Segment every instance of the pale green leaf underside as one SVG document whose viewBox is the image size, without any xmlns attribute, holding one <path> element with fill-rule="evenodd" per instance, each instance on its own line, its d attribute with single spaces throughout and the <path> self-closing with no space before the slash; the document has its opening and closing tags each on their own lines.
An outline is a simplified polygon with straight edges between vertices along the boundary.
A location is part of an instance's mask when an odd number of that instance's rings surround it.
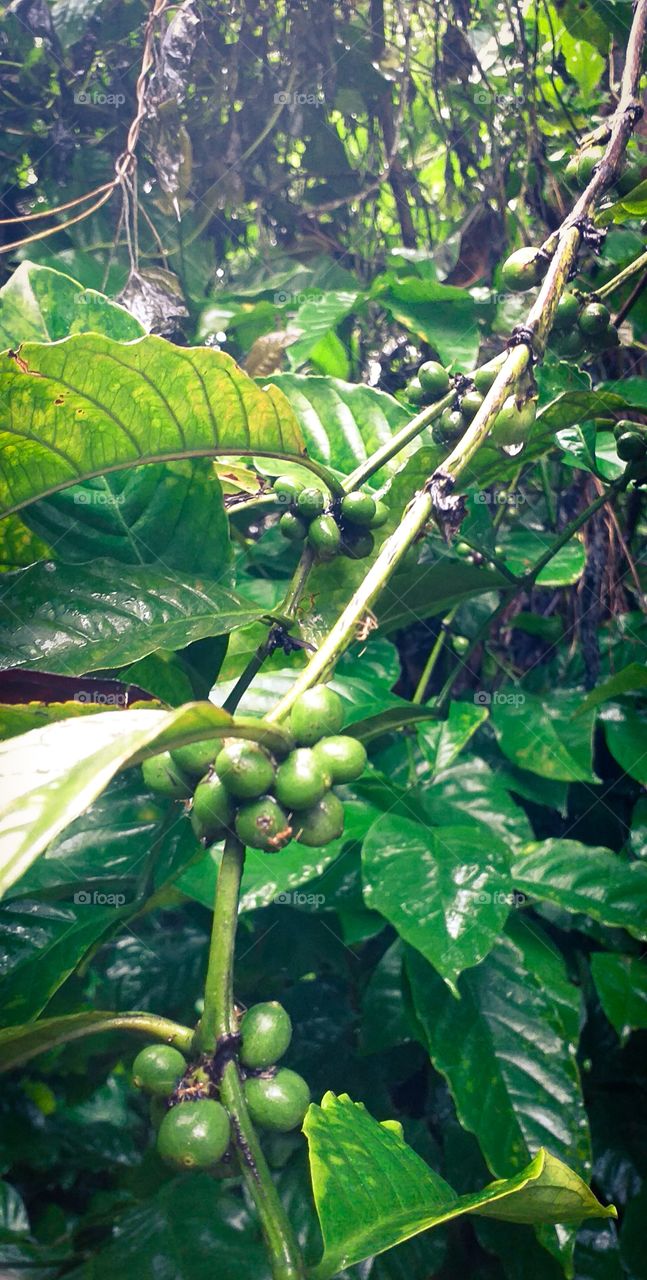
<svg viewBox="0 0 647 1280">
<path fill-rule="evenodd" d="M 102 713 L 88 718 L 61 720 L 0 744 L 0 895 L 15 882 L 55 837 L 92 803 L 119 770 L 159 751 L 209 737 L 242 736 L 264 741 L 271 748 L 282 750 L 290 741 L 282 731 L 259 720 L 236 719 L 208 703 L 193 703 L 172 712 L 143 709 Z"/>
<path fill-rule="evenodd" d="M 329 1280 L 342 1269 L 388 1249 L 421 1232 L 469 1212 L 509 1221 L 539 1224 L 579 1222 L 590 1217 L 615 1217 L 615 1208 L 602 1206 L 579 1176 L 542 1148 L 524 1170 L 512 1177 L 494 1182 L 473 1195 L 459 1196 L 390 1128 L 374 1120 L 361 1104 L 354 1103 L 347 1097 L 326 1093 L 320 1107 L 310 1106 L 304 1125 L 309 1145 L 313 1191 L 324 1242 L 324 1255 L 312 1274 L 314 1280 Z"/>
<path fill-rule="evenodd" d="M 262 391 L 226 354 L 205 348 L 180 348 L 152 335 L 124 344 L 96 334 L 79 334 L 52 345 L 24 344 L 17 357 L 0 356 L 0 514 L 7 513 L 80 480 L 139 463 L 219 454 L 261 454 L 304 458 L 305 446 L 298 423 L 288 401 L 274 386 Z"/>
</svg>

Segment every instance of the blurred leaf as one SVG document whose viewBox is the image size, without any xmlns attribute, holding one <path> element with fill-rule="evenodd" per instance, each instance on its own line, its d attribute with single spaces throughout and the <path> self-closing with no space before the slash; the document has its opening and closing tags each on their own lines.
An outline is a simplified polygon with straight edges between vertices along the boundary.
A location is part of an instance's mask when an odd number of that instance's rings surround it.
<svg viewBox="0 0 647 1280">
<path fill-rule="evenodd" d="M 647 785 L 647 716 L 642 712 L 618 706 L 614 706 L 605 710 L 602 716 L 608 748 L 623 770 L 643 785 Z"/>
<path fill-rule="evenodd" d="M 317 346 L 331 330 L 335 330 L 339 324 L 351 311 L 355 310 L 362 295 L 357 293 L 338 290 L 331 290 L 316 298 L 306 300 L 300 305 L 292 322 L 294 328 L 301 331 L 301 336 L 289 347 L 288 354 L 291 367 L 295 370 L 314 354 Z"/>
<path fill-rule="evenodd" d="M 622 1039 L 626 1038 L 632 1029 L 647 1029 L 647 971 L 643 960 L 637 957 L 608 954 L 599 951 L 591 956 L 591 967 L 596 987 L 604 1012 Z"/>
</svg>

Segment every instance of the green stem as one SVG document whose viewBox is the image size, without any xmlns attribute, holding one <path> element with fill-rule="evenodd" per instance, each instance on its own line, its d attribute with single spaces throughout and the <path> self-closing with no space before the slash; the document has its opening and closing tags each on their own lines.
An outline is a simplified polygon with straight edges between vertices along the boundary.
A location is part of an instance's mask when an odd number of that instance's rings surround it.
<svg viewBox="0 0 647 1280">
<path fill-rule="evenodd" d="M 220 1097 L 230 1117 L 235 1145 L 245 1183 L 257 1211 L 269 1256 L 273 1280 L 305 1280 L 305 1269 L 295 1237 L 278 1195 L 249 1114 L 237 1062 L 230 1058 L 224 1069 L 220 1083 Z M 200 1043 L 203 1051 L 213 1053 L 219 1040 L 237 1032 L 233 990 L 233 974 L 239 895 L 245 855 L 245 847 L 232 835 L 226 840 L 219 870 L 206 982 L 204 1011 L 199 1030 Z"/>
<path fill-rule="evenodd" d="M 636 259 L 628 266 L 598 289 L 592 291 L 594 297 L 600 299 L 604 299 L 639 271 L 647 266 L 647 251 Z"/>
<path fill-rule="evenodd" d="M 395 456 L 412 441 L 430 424 L 437 419 L 445 408 L 452 406 L 456 399 L 456 391 L 451 391 L 442 399 L 427 407 L 397 432 L 347 477 L 343 484 L 344 491 L 349 492 L 358 488 L 377 471 Z"/>
<path fill-rule="evenodd" d="M 605 503 L 614 498 L 626 488 L 631 478 L 625 473 L 616 480 L 583 511 L 570 522 L 558 536 L 541 558 L 518 581 L 519 587 L 525 588 L 533 583 L 541 572 L 559 551 L 577 532 Z"/>
<path fill-rule="evenodd" d="M 455 605 L 441 622 L 440 629 L 426 663 L 411 701 L 417 705 L 422 704 L 430 680 L 445 643 L 449 629 L 457 612 L 459 606 Z"/>
</svg>

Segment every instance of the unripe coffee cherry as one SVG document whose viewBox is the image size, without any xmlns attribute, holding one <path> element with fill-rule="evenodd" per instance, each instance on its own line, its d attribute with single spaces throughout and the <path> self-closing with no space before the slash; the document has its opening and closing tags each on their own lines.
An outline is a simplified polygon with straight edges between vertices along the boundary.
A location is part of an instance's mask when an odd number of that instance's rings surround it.
<svg viewBox="0 0 647 1280">
<path fill-rule="evenodd" d="M 299 495 L 305 487 L 302 481 L 291 476 L 278 476 L 273 483 L 273 488 L 278 497 L 283 500 L 285 504 L 295 503 Z"/>
<path fill-rule="evenodd" d="M 132 1081 L 135 1086 L 155 1096 L 165 1098 L 173 1092 L 186 1069 L 186 1060 L 180 1051 L 170 1045 L 156 1044 L 142 1049 L 134 1060 L 132 1071 Z"/>
<path fill-rule="evenodd" d="M 321 683 L 306 691 L 297 698 L 291 712 L 289 727 L 296 742 L 303 746 L 313 746 L 321 737 L 337 734 L 342 727 L 344 712 L 342 700 L 336 692 Z"/>
<path fill-rule="evenodd" d="M 546 273 L 548 262 L 538 249 L 533 247 L 524 247 L 512 253 L 505 261 L 502 268 L 502 278 L 507 288 L 514 292 L 523 292 L 539 284 Z"/>
<path fill-rule="evenodd" d="M 292 752 L 277 770 L 275 782 L 275 794 L 280 803 L 287 809 L 303 809 L 309 807 L 322 797 L 332 784 L 332 775 L 322 764 L 312 748 L 300 747 Z"/>
<path fill-rule="evenodd" d="M 347 494 L 342 500 L 340 509 L 342 518 L 359 527 L 370 527 L 376 513 L 376 503 L 372 496 L 358 491 L 354 491 Z"/>
<path fill-rule="evenodd" d="M 314 487 L 304 488 L 299 494 L 296 505 L 298 514 L 306 520 L 311 520 L 323 513 L 326 503 L 325 497 L 322 491 Z"/>
<path fill-rule="evenodd" d="M 200 841 L 212 844 L 224 838 L 234 828 L 235 806 L 231 794 L 216 775 L 212 774 L 199 783 L 195 790 L 190 816 L 191 824 L 195 834 Z"/>
<path fill-rule="evenodd" d="M 579 327 L 586 337 L 595 337 L 605 332 L 609 326 L 610 318 L 610 312 L 604 304 L 597 302 L 593 302 L 584 306 L 579 316 Z"/>
<path fill-rule="evenodd" d="M 481 393 L 476 390 L 472 390 L 465 393 L 460 400 L 460 411 L 466 422 L 471 422 L 474 417 L 483 403 L 484 397 Z"/>
<path fill-rule="evenodd" d="M 240 1060 L 249 1069 L 264 1069 L 276 1063 L 287 1052 L 292 1036 L 292 1024 L 288 1013 L 277 1001 L 260 1003 L 251 1007 L 243 1016 L 240 1026 L 241 1041 Z"/>
<path fill-rule="evenodd" d="M 616 447 L 618 455 L 623 461 L 640 461 L 645 455 L 647 451 L 647 441 L 635 432 L 624 432 L 617 440 Z"/>
<path fill-rule="evenodd" d="M 342 834 L 344 826 L 344 808 L 341 800 L 330 790 L 315 804 L 308 809 L 301 811 L 294 816 L 294 838 L 300 843 L 310 847 L 321 847 L 336 839 Z"/>
<path fill-rule="evenodd" d="M 188 798 L 191 793 L 190 781 L 176 763 L 169 752 L 164 752 L 148 758 L 142 762 L 142 773 L 145 785 L 156 793 L 170 798 L 181 799 Z"/>
<path fill-rule="evenodd" d="M 282 535 L 288 540 L 296 543 L 304 541 L 308 532 L 308 528 L 307 524 L 301 517 L 290 511 L 286 511 L 280 518 L 279 523 L 279 529 Z"/>
<path fill-rule="evenodd" d="M 173 760 L 178 767 L 191 778 L 197 780 L 203 778 L 212 764 L 222 745 L 222 739 L 210 739 L 199 742 L 191 743 L 186 746 L 174 749 L 171 754 Z"/>
<path fill-rule="evenodd" d="M 285 1068 L 280 1068 L 273 1076 L 250 1077 L 245 1081 L 244 1090 L 249 1112 L 254 1123 L 265 1129 L 281 1132 L 287 1132 L 302 1125 L 310 1100 L 310 1092 L 306 1081 L 298 1074 Z"/>
<path fill-rule="evenodd" d="M 490 435 L 490 441 L 498 447 L 513 447 L 525 444 L 536 417 L 536 401 L 531 398 L 518 407 L 515 396 L 509 396 L 505 401 L 493 425 Z"/>
<path fill-rule="evenodd" d="M 345 735 L 338 735 L 321 739 L 313 749 L 313 753 L 320 768 L 324 769 L 331 776 L 332 784 L 343 784 L 355 780 L 363 773 L 367 763 L 367 755 L 365 747 L 358 739 Z"/>
<path fill-rule="evenodd" d="M 163 1160 L 174 1167 L 182 1169 L 210 1169 L 223 1157 L 229 1145 L 231 1135 L 229 1118 L 223 1106 L 211 1098 L 179 1103 L 170 1109 L 163 1118 L 157 1136 L 157 1150 Z"/>
<path fill-rule="evenodd" d="M 234 740 L 221 749 L 215 761 L 215 768 L 219 778 L 229 793 L 239 799 L 250 799 L 264 794 L 270 790 L 274 779 L 274 765 L 267 752 L 258 743 L 242 740 Z"/>
<path fill-rule="evenodd" d="M 387 505 L 380 500 L 376 500 L 376 511 L 374 516 L 371 521 L 370 528 L 372 529 L 381 527 L 388 521 L 389 515 L 389 509 Z"/>
<path fill-rule="evenodd" d="M 507 356 L 507 352 L 502 352 L 483 365 L 474 372 L 473 379 L 477 391 L 484 395 L 490 389 L 494 382 L 497 375 L 505 363 Z"/>
<path fill-rule="evenodd" d="M 580 304 L 578 298 L 573 294 L 569 292 L 565 292 L 560 298 L 555 313 L 553 324 L 553 332 L 557 332 L 561 333 L 572 329 L 577 321 L 580 309 Z"/>
<path fill-rule="evenodd" d="M 276 852 L 285 846 L 293 836 L 287 813 L 273 796 L 266 795 L 242 805 L 238 811 L 235 822 L 236 833 L 241 843 L 249 847 L 269 852 Z"/>
<path fill-rule="evenodd" d="M 449 391 L 450 383 L 450 377 L 446 370 L 440 363 L 431 360 L 423 363 L 419 368 L 418 377 L 425 396 L 431 401 L 439 399 Z"/>
<path fill-rule="evenodd" d="M 418 377 L 413 377 L 407 385 L 405 392 L 408 402 L 414 405 L 419 405 L 423 403 L 425 399 L 425 393 Z"/>
<path fill-rule="evenodd" d="M 331 560 L 340 552 L 341 536 L 339 528 L 332 514 L 326 514 L 315 517 L 310 524 L 308 532 L 308 540 L 318 558 L 323 561 Z"/>
</svg>

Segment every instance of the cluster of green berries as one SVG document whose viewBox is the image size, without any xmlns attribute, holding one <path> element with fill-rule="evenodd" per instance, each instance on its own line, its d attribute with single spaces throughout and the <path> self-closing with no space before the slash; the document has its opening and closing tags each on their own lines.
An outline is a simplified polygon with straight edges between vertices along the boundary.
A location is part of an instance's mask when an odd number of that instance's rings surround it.
<svg viewBox="0 0 647 1280">
<path fill-rule="evenodd" d="M 594 171 L 604 157 L 605 148 L 597 145 L 584 148 L 571 157 L 565 169 L 566 178 L 582 190 L 586 187 L 593 176 Z M 634 144 L 630 144 L 621 172 L 614 185 L 621 196 L 627 194 L 643 180 L 644 164 L 640 153 Z"/>
<path fill-rule="evenodd" d="M 440 447 L 449 447 L 461 438 L 481 406 L 507 356 L 505 351 L 476 370 L 470 379 L 462 378 L 453 405 L 446 406 L 432 427 L 432 438 Z M 504 403 L 492 428 L 489 439 L 497 447 L 517 450 L 525 443 L 536 417 L 536 402 L 533 397 L 510 395 Z M 409 384 L 407 395 L 412 402 L 431 404 L 448 394 L 452 386 L 452 379 L 443 366 L 432 360 L 420 366 L 418 377 Z M 418 383 L 423 395 L 419 400 Z"/>
<path fill-rule="evenodd" d="M 218 1098 L 219 1090 L 214 1071 L 214 1059 L 203 1058 L 196 1064 L 189 1064 L 182 1053 L 171 1045 L 157 1044 L 143 1049 L 135 1059 L 132 1072 L 133 1085 L 151 1095 L 151 1117 L 157 1129 L 157 1151 L 166 1163 L 178 1169 L 213 1170 L 230 1155 L 231 1125 L 227 1111 Z M 249 1008 L 241 1020 L 238 1063 L 249 1113 L 254 1123 L 264 1130 L 284 1133 L 300 1127 L 311 1099 L 306 1081 L 294 1071 L 276 1067 L 276 1063 L 286 1052 L 292 1038 L 292 1024 L 287 1012 L 278 1002 L 266 1002 Z"/>
<path fill-rule="evenodd" d="M 272 487 L 284 509 L 279 521 L 280 532 L 291 542 L 300 543 L 307 541 L 320 561 L 329 561 L 341 553 L 353 559 L 363 559 L 370 555 L 375 545 L 371 530 L 382 526 L 388 518 L 388 510 L 384 503 L 359 490 L 351 492 L 338 499 L 331 500 L 320 488 L 305 486 L 301 481 L 290 476 L 278 476 Z"/>
<path fill-rule="evenodd" d="M 598 353 L 619 345 L 619 338 L 617 330 L 611 322 L 610 312 L 604 304 L 596 300 L 584 301 L 574 293 L 567 291 L 560 298 L 555 314 L 549 345 L 558 355 L 577 359 L 586 352 Z"/>
<path fill-rule="evenodd" d="M 637 485 L 647 484 L 647 424 L 622 419 L 615 425 L 614 432 L 618 457 L 630 466 L 632 477 Z"/>
<path fill-rule="evenodd" d="M 193 791 L 190 815 L 195 833 L 204 844 L 212 844 L 234 832 L 245 846 L 275 853 L 292 839 L 311 847 L 323 846 L 343 833 L 344 807 L 332 787 L 357 779 L 365 769 L 367 756 L 361 741 L 340 733 L 343 721 L 343 705 L 339 695 L 322 684 L 302 693 L 295 703 L 287 726 L 296 746 L 280 761 L 257 742 L 240 739 L 204 741 L 150 758 L 141 766 L 146 783 L 155 791 L 187 800 Z"/>
</svg>

